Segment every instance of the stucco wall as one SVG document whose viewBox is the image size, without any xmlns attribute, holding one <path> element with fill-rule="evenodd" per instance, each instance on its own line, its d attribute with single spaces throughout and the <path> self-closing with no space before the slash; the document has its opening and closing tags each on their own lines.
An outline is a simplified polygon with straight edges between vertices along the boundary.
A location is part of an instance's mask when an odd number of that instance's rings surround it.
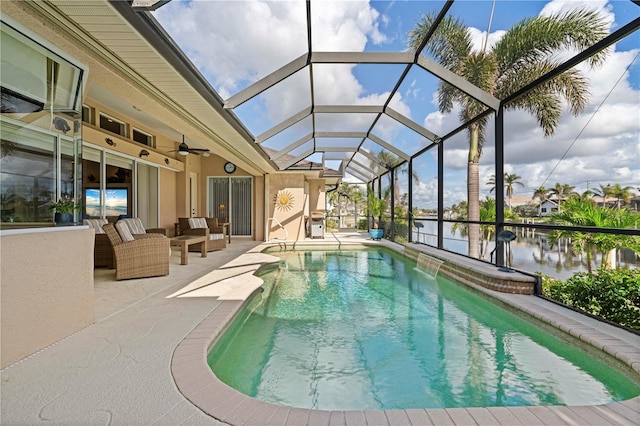
<svg viewBox="0 0 640 426">
<path fill-rule="evenodd" d="M 63 228 L 46 228 L 35 230 L 3 231 L 0 235 L 0 340 L 0 368 L 7 366 L 95 322 L 94 309 L 94 289 L 93 266 L 94 231 L 85 227 L 67 227 Z"/>
<path fill-rule="evenodd" d="M 289 240 L 303 240 L 306 235 L 305 214 L 306 216 L 305 208 L 308 204 L 308 198 L 304 191 L 305 181 L 305 176 L 300 173 L 293 173 L 289 174 L 270 175 L 269 180 L 269 191 L 267 196 L 268 216 L 276 219 L 286 228 Z M 289 209 L 277 209 L 275 203 L 275 199 L 278 191 L 288 191 L 293 197 L 292 207 Z M 285 234 L 275 222 L 271 221 L 268 224 L 269 239 L 278 238 L 285 238 Z"/>
<path fill-rule="evenodd" d="M 326 208 L 325 203 L 325 179 L 309 179 L 309 211 L 325 211 Z"/>
</svg>

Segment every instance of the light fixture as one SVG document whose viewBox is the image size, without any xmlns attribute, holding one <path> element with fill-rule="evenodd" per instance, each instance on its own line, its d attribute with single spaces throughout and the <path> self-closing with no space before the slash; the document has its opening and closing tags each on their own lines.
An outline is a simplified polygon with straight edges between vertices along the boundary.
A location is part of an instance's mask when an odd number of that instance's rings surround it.
<svg viewBox="0 0 640 426">
<path fill-rule="evenodd" d="M 165 164 L 169 165 L 170 161 L 169 158 L 165 158 L 164 160 Z"/>
<path fill-rule="evenodd" d="M 180 143 L 178 150 L 178 154 L 181 155 L 185 156 L 189 154 L 189 148 L 187 144 L 185 143 L 184 139 L 184 135 L 182 135 L 182 143 Z"/>
<path fill-rule="evenodd" d="M 209 157 L 210 155 L 211 154 L 207 151 L 205 151 L 202 153 L 203 157 Z"/>
<path fill-rule="evenodd" d="M 115 147 L 116 145 L 116 144 L 113 140 L 109 138 L 105 138 L 105 142 L 109 145 Z"/>
<path fill-rule="evenodd" d="M 144 157 L 148 157 L 150 155 L 149 151 L 145 150 L 146 149 L 142 149 L 139 154 L 140 159 L 141 158 Z"/>
</svg>

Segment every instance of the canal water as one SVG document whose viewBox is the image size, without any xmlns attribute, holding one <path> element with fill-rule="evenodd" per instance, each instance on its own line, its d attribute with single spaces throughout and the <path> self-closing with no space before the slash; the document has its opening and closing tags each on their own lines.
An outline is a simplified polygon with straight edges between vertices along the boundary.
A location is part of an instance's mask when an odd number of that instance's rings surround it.
<svg viewBox="0 0 640 426">
<path fill-rule="evenodd" d="M 571 277 L 574 273 L 588 271 L 586 255 L 573 255 L 569 239 L 561 239 L 552 248 L 549 243 L 547 233 L 529 228 L 515 230 L 517 238 L 509 244 L 512 254 L 512 268 L 534 273 L 539 272 L 545 275 L 559 279 L 565 280 Z M 460 232 L 455 233 L 451 232 L 452 223 L 444 223 L 444 249 L 467 255 L 467 241 L 460 236 Z M 415 221 L 424 224 L 419 233 L 413 228 L 413 241 L 437 246 L 437 223 L 432 221 Z M 635 268 L 640 267 L 640 257 L 630 250 L 619 250 L 617 254 L 618 267 Z M 484 260 L 491 261 L 489 254 L 495 247 L 495 242 L 490 241 Z M 599 253 L 592 263 L 594 269 L 599 268 L 601 261 Z"/>
</svg>

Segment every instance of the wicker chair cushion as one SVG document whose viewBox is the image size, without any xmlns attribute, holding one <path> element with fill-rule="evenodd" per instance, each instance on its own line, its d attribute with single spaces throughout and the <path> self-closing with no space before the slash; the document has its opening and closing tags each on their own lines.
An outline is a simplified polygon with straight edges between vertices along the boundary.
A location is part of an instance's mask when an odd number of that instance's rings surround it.
<svg viewBox="0 0 640 426">
<path fill-rule="evenodd" d="M 189 218 L 188 221 L 190 229 L 193 229 L 208 228 L 208 226 L 207 222 L 205 218 Z"/>
<path fill-rule="evenodd" d="M 121 223 L 121 222 L 127 225 L 131 234 L 146 234 L 146 230 L 140 218 L 126 218 L 118 221 L 117 223 Z"/>
<path fill-rule="evenodd" d="M 132 241 L 134 240 L 133 234 L 131 232 L 127 224 L 122 221 L 123 220 L 116 222 L 115 226 L 121 239 L 125 242 Z"/>
<path fill-rule="evenodd" d="M 209 234 L 209 239 L 212 240 L 217 240 L 224 239 L 226 235 L 218 233 L 213 233 L 215 234 Z"/>
<path fill-rule="evenodd" d="M 94 229 L 96 234 L 103 234 L 105 233 L 102 227 L 104 224 L 108 223 L 107 219 L 83 219 L 83 225 L 86 225 L 93 229 Z"/>
</svg>

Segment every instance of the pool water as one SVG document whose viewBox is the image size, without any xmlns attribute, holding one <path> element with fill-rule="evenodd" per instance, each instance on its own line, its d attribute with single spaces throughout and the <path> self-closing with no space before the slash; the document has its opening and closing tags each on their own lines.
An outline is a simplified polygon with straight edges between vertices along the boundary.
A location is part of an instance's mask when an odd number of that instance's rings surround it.
<svg viewBox="0 0 640 426">
<path fill-rule="evenodd" d="M 224 382 L 247 395 L 269 402 L 296 407 L 330 410 L 346 410 L 550 405 L 595 405 L 628 399 L 640 395 L 640 386 L 621 372 L 495 305 L 439 274 L 435 279 L 415 269 L 416 262 L 389 250 L 272 252 L 283 260 L 276 266 L 260 271 L 264 291 L 253 298 L 211 350 L 208 361 L 215 374 Z"/>
</svg>

